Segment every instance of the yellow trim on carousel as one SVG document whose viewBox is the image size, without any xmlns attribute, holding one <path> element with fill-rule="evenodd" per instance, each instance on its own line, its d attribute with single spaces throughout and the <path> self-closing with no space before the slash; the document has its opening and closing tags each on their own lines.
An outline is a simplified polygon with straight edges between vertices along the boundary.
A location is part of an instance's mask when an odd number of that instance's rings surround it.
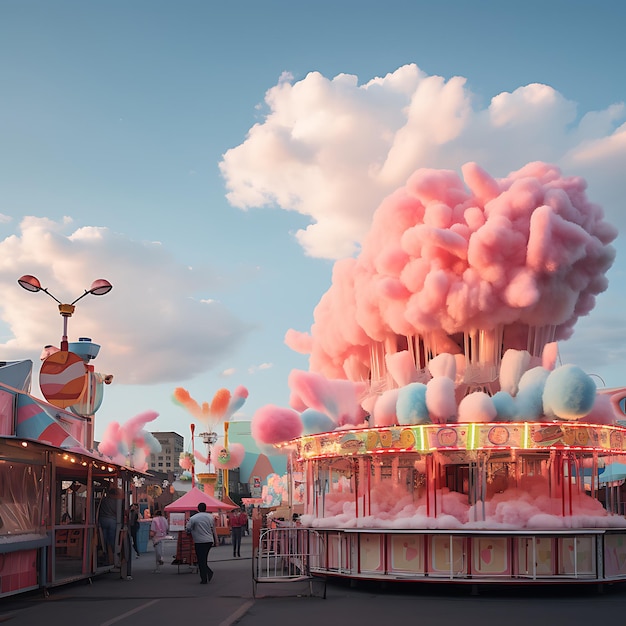
<svg viewBox="0 0 626 626">
<path fill-rule="evenodd" d="M 460 423 L 364 428 L 329 432 L 304 436 L 282 445 L 296 445 L 300 460 L 384 453 L 398 453 L 409 452 L 426 453 L 438 450 L 460 451 L 471 450 L 536 450 L 563 449 L 614 454 L 626 453 L 626 428 L 619 426 L 600 425 L 563 422 L 516 422 L 512 423 Z"/>
</svg>

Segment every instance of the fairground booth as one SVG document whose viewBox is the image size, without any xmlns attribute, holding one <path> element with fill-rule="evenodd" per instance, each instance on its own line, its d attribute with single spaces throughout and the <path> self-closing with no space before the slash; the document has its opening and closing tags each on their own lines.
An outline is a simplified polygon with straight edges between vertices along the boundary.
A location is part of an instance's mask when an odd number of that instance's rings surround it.
<svg viewBox="0 0 626 626">
<path fill-rule="evenodd" d="M 126 521 L 133 478 L 143 473 L 119 464 L 93 450 L 93 415 L 81 415 L 35 398 L 29 392 L 31 379 L 32 361 L 4 362 L 0 367 L 0 597 L 86 578 L 117 565 L 121 571 L 130 565 Z M 107 563 L 97 523 L 97 514 L 99 503 L 110 486 L 116 486 L 123 497 L 118 508 L 115 563 Z"/>
</svg>

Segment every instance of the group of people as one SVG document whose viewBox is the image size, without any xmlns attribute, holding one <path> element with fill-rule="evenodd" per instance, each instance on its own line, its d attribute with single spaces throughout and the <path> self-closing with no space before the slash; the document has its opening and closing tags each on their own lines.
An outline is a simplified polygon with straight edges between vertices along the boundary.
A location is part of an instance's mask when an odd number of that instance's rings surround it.
<svg viewBox="0 0 626 626">
<path fill-rule="evenodd" d="M 190 534 L 193 540 L 201 584 L 208 584 L 213 577 L 213 572 L 208 563 L 209 552 L 218 542 L 216 525 L 214 515 L 206 511 L 206 503 L 200 502 L 195 513 L 190 517 L 185 526 L 186 532 Z M 112 486 L 100 503 L 98 514 L 98 522 L 102 532 L 102 541 L 107 565 L 114 564 L 116 530 L 122 504 L 122 494 L 116 487 Z M 169 528 L 168 523 L 161 510 L 157 509 L 152 517 L 149 534 L 155 553 L 155 573 L 159 573 L 163 563 L 163 542 L 168 536 Z M 233 551 L 233 557 L 241 557 L 241 542 L 243 534 L 248 531 L 248 515 L 240 508 L 236 508 L 229 515 L 229 521 Z M 139 559 L 140 553 L 137 537 L 139 529 L 140 512 L 136 503 L 130 506 L 128 522 L 132 548 Z"/>
</svg>

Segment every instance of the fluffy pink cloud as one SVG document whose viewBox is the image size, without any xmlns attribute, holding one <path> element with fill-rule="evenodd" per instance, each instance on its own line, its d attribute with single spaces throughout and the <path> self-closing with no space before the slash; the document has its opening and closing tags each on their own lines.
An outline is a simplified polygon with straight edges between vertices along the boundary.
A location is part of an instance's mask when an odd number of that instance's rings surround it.
<svg viewBox="0 0 626 626">
<path fill-rule="evenodd" d="M 309 335 L 288 332 L 286 342 L 299 351 L 310 351 L 310 369 L 331 378 L 345 378 L 369 370 L 372 344 L 393 341 L 398 337 L 443 332 L 450 344 L 437 351 L 455 353 L 453 335 L 478 328 L 491 329 L 499 325 L 506 327 L 505 347 L 524 348 L 516 343 L 527 327 L 555 326 L 557 340 L 569 337 L 578 318 L 591 312 L 597 295 L 607 288 L 606 273 L 614 261 L 615 249 L 610 245 L 617 235 L 616 229 L 604 221 L 602 210 L 585 196 L 586 182 L 578 177 L 564 177 L 556 166 L 535 161 L 501 179 L 494 179 L 473 162 L 463 166 L 463 181 L 454 171 L 420 169 L 409 178 L 407 184 L 386 198 L 376 212 L 357 259 L 345 259 L 335 264 L 332 285 L 317 305 Z"/>
</svg>

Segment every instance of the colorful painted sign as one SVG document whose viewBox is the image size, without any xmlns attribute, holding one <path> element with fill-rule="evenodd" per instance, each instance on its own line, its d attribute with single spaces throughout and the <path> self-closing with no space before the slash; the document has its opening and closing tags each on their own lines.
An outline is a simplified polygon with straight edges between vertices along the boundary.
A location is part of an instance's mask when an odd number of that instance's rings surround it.
<svg viewBox="0 0 626 626">
<path fill-rule="evenodd" d="M 374 454 L 383 452 L 398 453 L 407 452 L 428 453 L 437 450 L 456 451 L 502 449 L 538 450 L 551 448 L 593 450 L 618 453 L 626 451 L 626 428 L 619 426 L 583 424 L 517 422 L 513 423 L 466 423 L 384 427 L 346 431 L 337 431 L 305 436 L 297 440 L 300 458 L 307 459 Z"/>
<path fill-rule="evenodd" d="M 65 351 L 58 351 L 48 356 L 42 363 L 39 378 L 41 392 L 49 403 L 60 408 L 66 408 L 77 403 L 83 394 L 88 381 L 88 368 L 81 357 L 71 352 Z"/>
</svg>

